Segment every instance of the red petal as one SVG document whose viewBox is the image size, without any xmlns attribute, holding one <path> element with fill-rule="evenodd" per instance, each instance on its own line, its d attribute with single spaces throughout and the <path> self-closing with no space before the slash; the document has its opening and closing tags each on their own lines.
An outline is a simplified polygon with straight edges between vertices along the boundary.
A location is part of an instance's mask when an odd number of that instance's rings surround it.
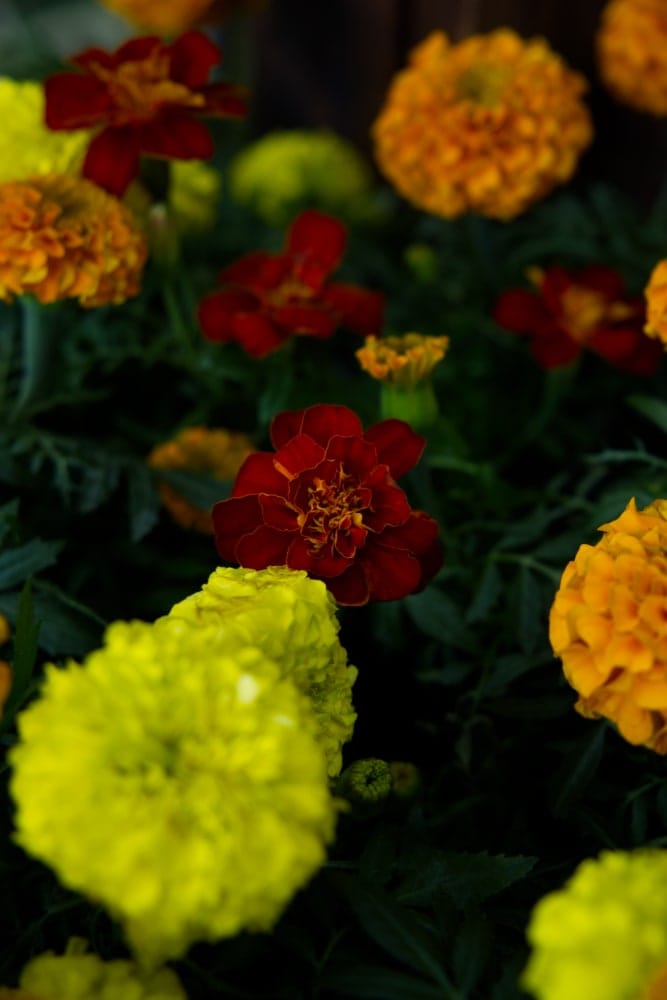
<svg viewBox="0 0 667 1000">
<path fill-rule="evenodd" d="M 262 512 L 258 497 L 254 495 L 245 497 L 227 499 L 214 504 L 212 511 L 213 526 L 216 538 L 216 545 L 219 553 L 223 559 L 229 562 L 238 561 L 236 554 L 236 548 L 240 539 L 245 535 L 254 531 L 262 522 Z"/>
<path fill-rule="evenodd" d="M 575 284 L 581 285 L 601 293 L 611 301 L 615 301 L 624 297 L 624 281 L 619 272 L 612 268 L 604 265 L 590 265 L 571 275 Z"/>
<path fill-rule="evenodd" d="M 138 175 L 140 165 L 138 141 L 135 128 L 129 127 L 105 129 L 96 136 L 89 145 L 82 169 L 83 176 L 94 182 L 99 186 L 119 197 L 123 195 L 132 180 Z"/>
<path fill-rule="evenodd" d="M 344 225 L 335 218 L 314 210 L 306 210 L 297 217 L 292 224 L 288 233 L 286 251 L 289 255 L 303 258 L 307 263 L 307 270 L 298 276 L 308 284 L 319 275 L 318 283 L 340 263 L 344 252 L 346 241 L 346 230 Z"/>
<path fill-rule="evenodd" d="M 303 433 L 293 437 L 275 453 L 274 461 L 277 467 L 282 467 L 290 474 L 294 476 L 306 470 L 314 469 L 324 458 L 324 448 L 307 434 Z"/>
<path fill-rule="evenodd" d="M 311 546 L 302 536 L 298 534 L 291 543 L 287 558 L 287 565 L 294 569 L 303 569 L 313 577 L 324 580 L 328 583 L 331 578 L 337 577 L 346 572 L 350 565 L 350 560 L 333 552 L 329 543 L 316 555 Z"/>
<path fill-rule="evenodd" d="M 651 374 L 658 368 L 663 352 L 663 348 L 659 341 L 649 338 L 638 327 L 617 327 L 598 330 L 590 339 L 587 346 L 593 351 L 629 373 L 638 374 Z"/>
<path fill-rule="evenodd" d="M 200 113 L 208 115 L 236 117 L 244 117 L 248 111 L 248 89 L 242 86 L 225 82 L 218 82 L 201 87 L 198 92 L 204 99 L 205 103 Z"/>
<path fill-rule="evenodd" d="M 373 532 L 381 532 L 388 527 L 401 525 L 410 517 L 411 511 L 408 500 L 404 492 L 397 486 L 385 484 L 378 487 L 373 488 L 372 500 L 369 511 L 364 512 L 364 522 Z"/>
<path fill-rule="evenodd" d="M 359 559 L 368 583 L 369 599 L 382 601 L 399 599 L 413 592 L 421 583 L 422 573 L 420 563 L 414 555 L 404 550 L 383 547 L 370 540 L 368 544 L 359 554 Z"/>
<path fill-rule="evenodd" d="M 544 368 L 549 369 L 566 365 L 575 360 L 581 354 L 581 346 L 564 331 L 554 327 L 553 332 L 543 335 L 536 335 L 531 342 L 531 352 L 536 361 Z"/>
<path fill-rule="evenodd" d="M 245 255 L 224 269 L 219 276 L 221 282 L 249 288 L 260 296 L 264 291 L 278 287 L 289 273 L 289 263 L 283 256 L 271 254 L 265 251 L 256 251 Z"/>
<path fill-rule="evenodd" d="M 70 56 L 67 61 L 73 65 L 80 67 L 87 72 L 92 72 L 94 66 L 98 65 L 106 69 L 113 69 L 117 65 L 117 61 L 115 52 L 109 52 L 97 47 L 91 47 L 73 56 Z"/>
<path fill-rule="evenodd" d="M 287 552 L 293 536 L 289 532 L 279 531 L 267 525 L 261 525 L 251 534 L 246 534 L 241 538 L 236 547 L 236 560 L 244 567 L 255 569 L 262 569 L 272 565 L 285 565 Z"/>
<path fill-rule="evenodd" d="M 302 433 L 308 434 L 321 445 L 326 448 L 331 438 L 336 435 L 347 436 L 360 436 L 363 432 L 363 426 L 358 416 L 350 409 L 342 405 L 324 404 L 316 404 L 303 411 Z"/>
<path fill-rule="evenodd" d="M 193 116 L 189 110 L 174 107 L 163 109 L 154 120 L 137 126 L 141 150 L 148 155 L 179 159 L 208 159 L 213 155 L 214 147 L 211 135 L 206 125 Z"/>
<path fill-rule="evenodd" d="M 500 296 L 495 305 L 493 312 L 493 317 L 496 323 L 507 330 L 515 333 L 524 334 L 532 333 L 540 329 L 546 318 L 545 310 L 539 295 L 534 292 L 522 289 L 507 290 Z"/>
<path fill-rule="evenodd" d="M 338 326 L 336 318 L 322 306 L 314 305 L 310 306 L 292 305 L 271 309 L 272 316 L 279 325 L 295 334 L 315 336 L 321 338 L 326 338 L 332 335 Z"/>
<path fill-rule="evenodd" d="M 271 442 L 276 450 L 284 446 L 295 436 L 301 433 L 303 418 L 306 410 L 296 410 L 294 411 L 284 411 L 273 418 L 270 430 L 270 434 Z"/>
<path fill-rule="evenodd" d="M 405 422 L 399 419 L 391 418 L 380 422 L 368 428 L 364 435 L 376 448 L 378 464 L 387 464 L 393 477 L 397 479 L 413 468 L 421 458 L 426 442 L 425 438 L 421 437 Z"/>
<path fill-rule="evenodd" d="M 361 566 L 355 562 L 346 572 L 336 578 L 325 580 L 326 584 L 338 604 L 342 606 L 360 606 L 366 604 L 369 599 L 369 584 Z"/>
<path fill-rule="evenodd" d="M 439 525 L 433 518 L 421 511 L 412 511 L 407 521 L 399 526 L 389 528 L 381 533 L 376 542 L 384 547 L 407 550 L 416 555 L 426 553 L 436 541 L 439 533 Z"/>
<path fill-rule="evenodd" d="M 238 313 L 232 319 L 233 339 L 240 344 L 249 355 L 258 359 L 263 358 L 283 345 L 288 335 L 264 316 L 257 312 L 251 313 Z"/>
<path fill-rule="evenodd" d="M 135 38 L 131 38 L 122 44 L 113 52 L 108 54 L 109 61 L 106 65 L 116 67 L 127 62 L 146 60 L 155 50 L 164 50 L 166 47 L 160 38 L 156 36 L 143 36 Z M 89 50 L 88 54 L 83 52 L 76 60 L 79 65 L 89 65 L 96 60 L 95 56 L 91 57 L 90 52 L 99 52 L 99 50 Z M 86 64 L 81 60 L 86 58 Z"/>
<path fill-rule="evenodd" d="M 168 48 L 170 52 L 170 78 L 183 84 L 189 88 L 195 90 L 205 84 L 209 77 L 211 70 L 222 61 L 222 52 L 210 38 L 200 31 L 190 31 L 180 36 Z"/>
<path fill-rule="evenodd" d="M 326 459 L 343 464 L 346 473 L 353 476 L 360 482 L 365 480 L 377 466 L 377 459 L 376 450 L 372 443 L 359 436 L 345 436 L 335 435 L 329 441 L 326 450 Z"/>
<path fill-rule="evenodd" d="M 259 306 L 257 300 L 251 293 L 241 290 L 234 290 L 230 289 L 211 293 L 202 299 L 197 310 L 198 321 L 204 335 L 209 341 L 222 342 L 234 339 L 234 332 L 231 321 L 238 312 L 250 313 Z"/>
<path fill-rule="evenodd" d="M 276 467 L 273 454 L 265 452 L 256 452 L 247 457 L 238 471 L 232 490 L 232 497 L 238 497 L 262 493 L 270 493 L 285 497 L 289 480 Z"/>
<path fill-rule="evenodd" d="M 78 128 L 89 128 L 105 121 L 109 112 L 114 106 L 105 84 L 97 78 L 85 76 L 80 73 L 57 73 L 46 80 L 44 84 L 45 110 L 45 120 L 47 127 L 53 130 L 66 130 Z"/>
<path fill-rule="evenodd" d="M 297 522 L 298 512 L 287 504 L 283 497 L 263 493 L 259 496 L 264 522 L 272 528 L 278 531 L 294 533 L 299 531 Z"/>
<path fill-rule="evenodd" d="M 384 296 L 379 293 L 365 290 L 356 286 L 338 283 L 325 286 L 321 291 L 320 298 L 335 310 L 339 317 L 339 325 L 358 333 L 365 335 L 377 334 L 382 329 L 384 313 Z"/>
</svg>

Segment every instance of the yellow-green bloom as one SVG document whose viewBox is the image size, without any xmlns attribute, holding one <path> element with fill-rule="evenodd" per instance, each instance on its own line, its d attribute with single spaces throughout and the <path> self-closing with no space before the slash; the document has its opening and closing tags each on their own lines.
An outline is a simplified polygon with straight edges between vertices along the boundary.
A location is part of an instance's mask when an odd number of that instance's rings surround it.
<svg viewBox="0 0 667 1000">
<path fill-rule="evenodd" d="M 271 928 L 290 899 L 325 860 L 325 844 L 332 839 L 337 807 L 329 791 L 326 764 L 310 702 L 257 646 L 236 644 L 229 650 L 220 630 L 172 617 L 151 624 L 116 622 L 107 629 L 104 647 L 89 654 L 83 666 L 70 661 L 64 670 L 48 665 L 41 696 L 18 716 L 19 743 L 10 752 L 11 792 L 17 805 L 16 840 L 24 849 L 52 867 L 63 884 L 104 905 L 123 926 L 129 945 L 146 966 L 182 955 L 192 942 Z"/>
<path fill-rule="evenodd" d="M 369 166 L 350 142 L 328 130 L 273 131 L 244 148 L 231 163 L 228 176 L 230 191 L 236 201 L 251 208 L 267 223 L 277 226 L 284 226 L 298 208 L 308 206 L 352 217 L 364 211 L 367 196 L 372 186 L 372 176 Z"/>
<path fill-rule="evenodd" d="M 140 969 L 135 963 L 127 960 L 104 961 L 96 955 L 86 953 L 87 945 L 82 939 L 73 938 L 69 942 L 64 956 L 46 952 L 31 960 L 22 971 L 19 990 L 0 989 L 0 1000 L 119 1000 L 188 1000 L 175 972 L 164 968 L 152 972 Z"/>
<path fill-rule="evenodd" d="M 55 174 L 78 173 L 82 164 L 90 137 L 88 130 L 65 131 L 50 131 L 44 123 L 44 97 L 42 84 L 34 81 L 18 81 L 5 77 L 0 77 L 0 118 L 2 125 L 0 132 L 0 182 L 19 180 L 41 174 Z"/>
<path fill-rule="evenodd" d="M 342 760 L 341 745 L 351 737 L 356 716 L 352 703 L 351 690 L 357 675 L 356 668 L 348 664 L 346 653 L 338 638 L 339 624 L 336 615 L 336 603 L 322 581 L 312 579 L 304 572 L 282 567 L 270 567 L 262 570 L 226 568 L 217 568 L 201 590 L 175 605 L 169 614 L 202 625 L 215 625 L 223 642 L 230 648 L 234 643 L 258 645 L 265 655 L 277 664 L 283 677 L 291 679 L 310 699 L 319 725 L 320 737 L 327 755 L 329 775 L 339 774 Z"/>
<path fill-rule="evenodd" d="M 667 876 L 667 850 L 643 849 L 632 852 L 606 851 L 597 858 L 584 861 L 563 888 L 549 894 L 539 901 L 533 912 L 527 934 L 533 952 L 521 980 L 521 986 L 540 1000 L 661 1000 L 660 983 L 664 989 L 667 964 L 667 896 L 663 890 Z"/>
<path fill-rule="evenodd" d="M 178 231 L 184 234 L 195 233 L 212 228 L 216 222 L 217 212 L 222 186 L 222 176 L 219 170 L 204 162 L 195 160 L 172 160 L 170 166 L 169 210 L 174 219 Z"/>
<path fill-rule="evenodd" d="M 374 804 L 382 801 L 388 797 L 392 791 L 393 785 L 391 770 L 389 764 L 380 758 L 367 758 L 355 761 L 341 774 L 337 782 L 337 792 L 345 798 L 353 802 L 364 804 Z"/>
</svg>

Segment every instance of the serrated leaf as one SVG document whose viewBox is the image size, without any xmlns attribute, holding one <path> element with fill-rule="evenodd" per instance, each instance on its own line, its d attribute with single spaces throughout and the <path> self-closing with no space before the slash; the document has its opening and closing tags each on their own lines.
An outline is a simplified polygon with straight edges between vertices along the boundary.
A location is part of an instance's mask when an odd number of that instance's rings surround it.
<svg viewBox="0 0 667 1000">
<path fill-rule="evenodd" d="M 395 895 L 400 901 L 414 905 L 427 905 L 443 893 L 462 909 L 466 908 L 500 892 L 529 873 L 535 865 L 537 858 L 528 856 L 518 856 L 490 855 L 486 852 L 478 853 L 445 852 L 431 849 L 415 852 L 409 860 L 409 868 Z"/>
<path fill-rule="evenodd" d="M 57 556 L 63 547 L 64 543 L 60 541 L 51 541 L 47 542 L 40 539 L 33 539 L 29 542 L 0 554 L 0 590 L 5 590 L 24 583 L 29 577 L 56 562 Z"/>
</svg>

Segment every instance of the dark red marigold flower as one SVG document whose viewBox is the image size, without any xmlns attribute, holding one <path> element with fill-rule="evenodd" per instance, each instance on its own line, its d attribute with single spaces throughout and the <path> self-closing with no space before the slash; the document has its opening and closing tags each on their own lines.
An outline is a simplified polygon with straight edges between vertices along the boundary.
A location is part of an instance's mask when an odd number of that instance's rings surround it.
<svg viewBox="0 0 667 1000">
<path fill-rule="evenodd" d="M 358 415 L 344 406 L 321 404 L 303 410 L 282 412 L 272 422 L 271 437 L 276 453 L 257 452 L 247 458 L 238 473 L 230 499 L 217 502 L 212 513 L 218 551 L 224 560 L 257 570 L 278 564 L 305 571 L 312 577 L 323 580 L 340 605 L 362 605 L 371 600 L 395 600 L 422 589 L 439 568 L 443 560 L 436 521 L 422 511 L 414 511 L 396 480 L 418 462 L 426 442 L 405 422 L 394 419 L 383 420 L 364 431 Z"/>
<path fill-rule="evenodd" d="M 578 271 L 569 271 L 557 265 L 547 269 L 531 268 L 528 274 L 536 290 L 516 289 L 507 291 L 499 297 L 494 310 L 494 318 L 500 326 L 531 338 L 531 351 L 536 361 L 546 369 L 564 366 L 576 359 L 584 348 L 601 356 L 614 365 L 630 373 L 644 375 L 652 374 L 661 362 L 662 346 L 644 334 L 645 306 L 642 299 L 629 297 L 624 293 L 623 279 L 614 269 L 601 265 L 590 265 Z"/>
<path fill-rule="evenodd" d="M 83 175 L 119 197 L 138 173 L 141 155 L 178 159 L 209 159 L 214 151 L 212 136 L 198 116 L 242 116 L 246 111 L 242 87 L 222 82 L 207 83 L 210 72 L 221 60 L 220 49 L 202 32 L 190 31 L 169 44 L 153 36 L 131 39 L 111 53 L 98 48 L 91 48 L 71 58 L 78 70 L 58 73 L 45 80 L 45 117 L 47 126 L 53 130 L 98 129 L 89 147 L 83 166 Z"/>
<path fill-rule="evenodd" d="M 381 294 L 343 283 L 327 283 L 328 275 L 338 267 L 345 249 L 346 228 L 339 220 L 314 210 L 305 210 L 294 220 L 289 230 L 284 251 L 278 255 L 263 251 L 248 253 L 221 272 L 219 279 L 225 287 L 206 296 L 199 306 L 199 322 L 205 337 L 211 341 L 236 341 L 254 358 L 261 358 L 276 350 L 293 334 L 328 338 L 340 325 L 363 335 L 378 333 L 382 325 L 384 301 Z"/>
</svg>

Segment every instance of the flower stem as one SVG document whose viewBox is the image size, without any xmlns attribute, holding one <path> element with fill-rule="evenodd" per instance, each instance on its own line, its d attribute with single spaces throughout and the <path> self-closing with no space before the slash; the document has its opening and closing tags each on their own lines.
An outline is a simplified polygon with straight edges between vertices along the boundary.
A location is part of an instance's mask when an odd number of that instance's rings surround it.
<svg viewBox="0 0 667 1000">
<path fill-rule="evenodd" d="M 57 341 L 49 324 L 44 322 L 45 309 L 38 301 L 30 296 L 23 296 L 20 301 L 22 316 L 21 336 L 22 340 L 23 364 L 22 379 L 13 411 L 14 416 L 22 412 L 41 395 L 51 380 L 54 364 Z"/>
</svg>

